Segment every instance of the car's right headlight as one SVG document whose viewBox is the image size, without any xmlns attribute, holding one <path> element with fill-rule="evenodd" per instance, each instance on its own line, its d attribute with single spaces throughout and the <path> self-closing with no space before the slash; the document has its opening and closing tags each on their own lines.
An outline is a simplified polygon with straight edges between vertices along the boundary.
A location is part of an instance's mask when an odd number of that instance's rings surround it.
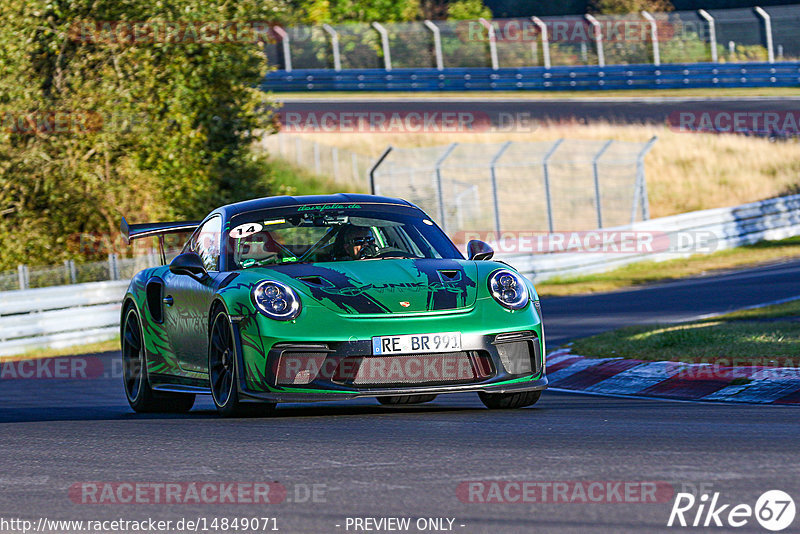
<svg viewBox="0 0 800 534">
<path fill-rule="evenodd" d="M 500 269 L 492 274 L 489 278 L 489 289 L 493 297 L 498 303 L 507 308 L 514 310 L 522 309 L 527 305 L 529 298 L 528 291 L 524 281 L 520 275 L 508 269 Z"/>
<path fill-rule="evenodd" d="M 300 298 L 294 290 L 288 286 L 279 282 L 271 281 L 260 282 L 253 290 L 252 293 L 253 301 L 258 310 L 264 315 L 272 319 L 285 321 L 295 319 L 300 313 L 302 306 Z"/>
</svg>

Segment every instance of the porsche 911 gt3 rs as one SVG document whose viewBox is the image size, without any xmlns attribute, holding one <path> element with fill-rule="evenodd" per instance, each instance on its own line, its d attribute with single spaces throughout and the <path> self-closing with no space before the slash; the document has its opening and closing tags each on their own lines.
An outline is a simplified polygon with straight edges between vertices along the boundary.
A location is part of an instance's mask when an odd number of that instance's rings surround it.
<svg viewBox="0 0 800 534">
<path fill-rule="evenodd" d="M 406 201 L 369 195 L 342 194 L 321 196 L 263 198 L 220 207 L 199 221 L 121 225 L 126 240 L 159 237 L 163 252 L 164 234 L 193 231 L 182 251 L 167 265 L 146 269 L 134 276 L 122 302 L 121 335 L 125 395 L 134 411 L 189 411 L 197 394 L 210 394 L 221 416 L 267 413 L 278 403 L 374 397 L 383 404 L 423 403 L 445 393 L 476 392 L 488 408 L 515 408 L 534 404 L 547 386 L 544 365 L 544 342 L 539 300 L 533 284 L 505 263 L 492 261 L 492 248 L 478 240 L 468 243 L 468 260 L 424 211 Z"/>
</svg>

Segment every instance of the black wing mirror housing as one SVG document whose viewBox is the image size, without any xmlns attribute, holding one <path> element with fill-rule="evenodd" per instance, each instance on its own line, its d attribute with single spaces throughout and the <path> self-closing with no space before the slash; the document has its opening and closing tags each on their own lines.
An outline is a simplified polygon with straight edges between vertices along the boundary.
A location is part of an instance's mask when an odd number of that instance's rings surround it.
<svg viewBox="0 0 800 534">
<path fill-rule="evenodd" d="M 478 261 L 491 259 L 494 255 L 494 251 L 491 246 L 484 242 L 479 240 L 470 240 L 467 246 L 467 251 L 469 259 Z"/>
<path fill-rule="evenodd" d="M 171 262 L 169 266 L 170 272 L 177 275 L 188 275 L 198 279 L 202 279 L 209 275 L 208 274 L 199 255 L 194 252 L 188 252 L 177 255 Z"/>
</svg>

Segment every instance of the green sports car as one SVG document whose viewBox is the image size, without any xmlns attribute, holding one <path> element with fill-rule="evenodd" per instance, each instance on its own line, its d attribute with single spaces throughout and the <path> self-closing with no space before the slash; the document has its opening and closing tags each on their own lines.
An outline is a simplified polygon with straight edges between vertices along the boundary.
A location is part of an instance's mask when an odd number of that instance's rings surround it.
<svg viewBox="0 0 800 534">
<path fill-rule="evenodd" d="M 201 221 L 121 225 L 125 239 L 158 237 L 164 259 L 164 234 L 193 231 L 182 251 L 167 265 L 146 269 L 135 275 L 122 301 L 121 338 L 125 394 L 136 412 L 189 411 L 197 394 L 210 394 L 221 416 L 267 413 L 278 403 L 374 397 L 383 404 L 424 403 L 443 393 L 476 392 L 488 408 L 516 408 L 534 404 L 548 384 L 544 371 L 544 338 L 538 297 L 532 283 L 503 262 L 491 261 L 492 249 L 480 241 L 469 242 L 467 260 L 438 226 L 420 209 L 406 201 L 370 195 L 341 194 L 321 196 L 263 198 L 219 207 Z"/>
</svg>

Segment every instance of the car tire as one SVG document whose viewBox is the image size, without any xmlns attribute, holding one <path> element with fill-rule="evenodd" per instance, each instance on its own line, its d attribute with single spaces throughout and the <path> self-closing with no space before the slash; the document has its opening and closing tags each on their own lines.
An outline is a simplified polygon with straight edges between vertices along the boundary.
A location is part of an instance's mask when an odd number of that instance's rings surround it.
<svg viewBox="0 0 800 534">
<path fill-rule="evenodd" d="M 209 385 L 211 390 L 213 401 L 219 414 L 224 417 L 255 417 L 268 416 L 274 409 L 277 403 L 261 402 L 242 402 L 237 386 L 239 375 L 232 325 L 230 319 L 224 310 L 218 309 L 214 315 L 209 334 L 209 358 L 208 363 Z"/>
<path fill-rule="evenodd" d="M 479 396 L 483 404 L 490 409 L 515 409 L 533 405 L 538 401 L 541 395 L 541 391 L 527 391 L 525 392 L 501 394 L 479 392 Z"/>
<path fill-rule="evenodd" d="M 181 413 L 188 412 L 195 403 L 195 394 L 189 394 L 157 392 L 152 389 L 147 372 L 144 337 L 140 317 L 135 306 L 130 304 L 126 307 L 121 334 L 121 343 L 123 384 L 128 402 L 132 409 L 139 413 L 153 413 L 158 412 Z"/>
<path fill-rule="evenodd" d="M 380 404 L 385 405 L 398 405 L 419 404 L 433 401 L 438 395 L 404 395 L 402 396 L 392 396 L 376 397 Z"/>
</svg>

